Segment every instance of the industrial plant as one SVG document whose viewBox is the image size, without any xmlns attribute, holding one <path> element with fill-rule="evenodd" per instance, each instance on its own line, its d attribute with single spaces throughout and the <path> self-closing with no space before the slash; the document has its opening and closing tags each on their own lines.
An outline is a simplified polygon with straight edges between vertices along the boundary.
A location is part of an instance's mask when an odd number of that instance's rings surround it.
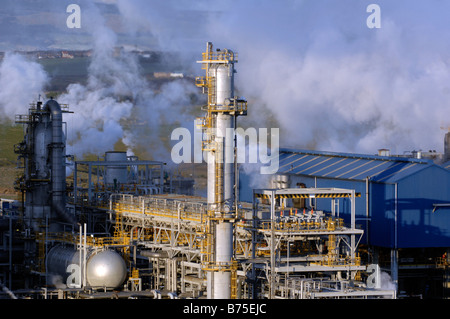
<svg viewBox="0 0 450 319">
<path fill-rule="evenodd" d="M 272 175 L 269 184 L 252 189 L 249 176 L 242 171 L 236 160 L 237 140 L 227 138 L 227 131 L 237 127 L 251 109 L 246 100 L 237 96 L 234 85 L 238 55 L 230 49 L 215 49 L 209 41 L 200 63 L 205 74 L 195 79 L 195 84 L 207 96 L 207 104 L 201 108 L 205 115 L 195 121 L 203 133 L 202 150 L 206 155 L 207 175 L 207 197 L 195 196 L 193 179 L 171 175 L 163 161 L 149 161 L 113 149 L 94 161 L 73 161 L 70 176 L 65 173 L 72 156 L 66 153 L 67 122 L 63 118 L 71 115 L 70 105 L 59 104 L 55 99 L 31 104 L 27 114 L 16 115 L 15 122 L 24 127 L 24 139 L 14 146 L 23 172 L 14 185 L 21 195 L 19 200 L 1 199 L 0 224 L 0 281 L 3 289 L 0 298 L 27 299 L 315 299 L 382 299 L 448 297 L 450 230 L 450 171 L 445 165 L 425 156 L 394 156 L 389 154 L 367 155 L 286 149 L 279 150 L 279 171 Z"/>
</svg>

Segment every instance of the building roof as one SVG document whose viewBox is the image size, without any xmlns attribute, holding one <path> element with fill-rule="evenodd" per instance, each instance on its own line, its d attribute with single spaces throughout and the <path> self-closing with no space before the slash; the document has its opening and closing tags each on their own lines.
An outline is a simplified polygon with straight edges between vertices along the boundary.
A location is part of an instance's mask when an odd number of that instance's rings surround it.
<svg viewBox="0 0 450 319">
<path fill-rule="evenodd" d="M 286 174 L 305 175 L 315 177 L 320 177 L 355 180 L 364 180 L 368 177 L 371 181 L 384 182 L 395 182 L 430 166 L 435 165 L 432 160 L 400 157 L 355 154 L 291 149 L 284 148 L 279 150 L 279 174 Z"/>
</svg>

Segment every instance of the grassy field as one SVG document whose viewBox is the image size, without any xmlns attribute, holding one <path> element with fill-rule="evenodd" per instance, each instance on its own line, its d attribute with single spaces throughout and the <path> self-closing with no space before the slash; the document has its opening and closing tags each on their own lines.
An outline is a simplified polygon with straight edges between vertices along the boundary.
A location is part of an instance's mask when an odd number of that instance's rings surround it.
<svg viewBox="0 0 450 319">
<path fill-rule="evenodd" d="M 0 166 L 8 166 L 16 164 L 17 156 L 14 152 L 14 144 L 20 143 L 23 139 L 23 129 L 22 125 L 17 125 L 9 121 L 0 122 Z"/>
<path fill-rule="evenodd" d="M 17 176 L 20 172 L 20 170 L 16 169 L 17 163 L 17 154 L 14 153 L 14 144 L 20 143 L 23 139 L 23 130 L 22 125 L 16 125 L 8 121 L 0 122 L 0 193 L 0 197 L 5 198 L 16 198 L 16 194 L 14 188 L 14 182 Z"/>
</svg>

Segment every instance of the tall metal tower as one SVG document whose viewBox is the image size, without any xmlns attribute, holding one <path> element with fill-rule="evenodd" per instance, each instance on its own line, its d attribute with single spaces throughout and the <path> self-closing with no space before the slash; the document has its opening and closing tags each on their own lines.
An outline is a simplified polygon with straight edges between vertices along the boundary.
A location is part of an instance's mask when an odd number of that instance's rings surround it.
<svg viewBox="0 0 450 319">
<path fill-rule="evenodd" d="M 232 275 L 235 270 L 233 260 L 233 234 L 236 206 L 237 173 L 236 156 L 236 140 L 235 133 L 237 116 L 247 114 L 247 102 L 234 96 L 234 65 L 237 61 L 237 54 L 227 49 L 213 51 L 213 44 L 208 41 L 206 51 L 202 55 L 202 69 L 206 71 L 206 76 L 196 78 L 196 85 L 203 88 L 203 93 L 207 94 L 208 98 L 207 105 L 203 108 L 206 112 L 205 117 L 199 119 L 198 123 L 202 128 L 204 135 L 202 150 L 207 152 L 207 190 L 208 212 L 207 237 L 204 241 L 204 256 L 203 267 L 207 272 L 208 298 L 228 299 L 233 297 L 233 290 Z"/>
</svg>

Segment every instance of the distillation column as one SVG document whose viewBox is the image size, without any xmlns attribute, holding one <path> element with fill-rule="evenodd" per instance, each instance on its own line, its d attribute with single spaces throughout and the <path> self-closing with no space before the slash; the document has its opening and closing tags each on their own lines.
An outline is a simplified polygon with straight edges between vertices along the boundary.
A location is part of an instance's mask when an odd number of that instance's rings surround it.
<svg viewBox="0 0 450 319">
<path fill-rule="evenodd" d="M 203 55 L 203 60 L 199 61 L 206 71 L 206 77 L 197 78 L 197 85 L 207 90 L 208 98 L 207 113 L 201 122 L 203 130 L 206 134 L 203 143 L 203 150 L 207 151 L 207 174 L 208 178 L 207 187 L 207 196 L 209 216 L 209 235 L 207 241 L 209 265 L 207 275 L 208 298 L 221 299 L 229 299 L 231 295 L 231 267 L 233 255 L 233 228 L 236 194 L 236 163 L 235 158 L 236 154 L 235 129 L 237 115 L 246 115 L 247 107 L 246 101 L 237 99 L 234 95 L 234 63 L 237 62 L 236 55 L 233 51 L 226 49 L 213 51 L 212 43 L 207 42 L 207 50 Z"/>
<path fill-rule="evenodd" d="M 19 158 L 24 158 L 24 177 L 19 181 L 21 190 L 26 191 L 25 202 L 25 220 L 26 228 L 39 232 L 45 229 L 46 218 L 50 224 L 51 231 L 56 231 L 60 226 L 56 225 L 55 221 L 63 221 L 76 225 L 74 218 L 65 212 L 65 165 L 64 161 L 65 155 L 65 138 L 63 132 L 62 114 L 69 111 L 62 110 L 60 104 L 51 98 L 43 106 L 41 101 L 30 108 L 28 115 L 16 115 L 16 123 L 26 124 L 26 134 L 22 143 L 15 145 L 15 153 L 20 154 Z"/>
</svg>

